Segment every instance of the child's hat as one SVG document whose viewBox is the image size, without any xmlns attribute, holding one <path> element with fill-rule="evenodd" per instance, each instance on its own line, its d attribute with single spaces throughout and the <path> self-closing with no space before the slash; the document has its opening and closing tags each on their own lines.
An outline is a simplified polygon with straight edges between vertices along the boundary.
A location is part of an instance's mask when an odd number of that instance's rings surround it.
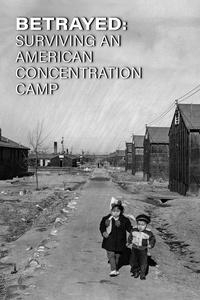
<svg viewBox="0 0 200 300">
<path fill-rule="evenodd" d="M 137 216 L 136 219 L 137 223 L 139 221 L 143 221 L 147 223 L 148 225 L 151 221 L 150 217 L 144 214 L 141 214 Z"/>
</svg>

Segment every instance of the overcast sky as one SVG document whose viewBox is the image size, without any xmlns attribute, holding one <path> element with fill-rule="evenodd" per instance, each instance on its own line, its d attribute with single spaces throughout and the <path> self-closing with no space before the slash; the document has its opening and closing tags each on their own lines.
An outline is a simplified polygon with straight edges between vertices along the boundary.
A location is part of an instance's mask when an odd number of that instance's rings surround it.
<svg viewBox="0 0 200 300">
<path fill-rule="evenodd" d="M 111 152 L 118 148 L 123 149 L 126 141 L 131 141 L 131 134 L 144 134 L 145 126 L 167 109 L 172 102 L 199 84 L 200 65 L 199 61 L 200 53 L 200 2 L 196 0 L 170 0 L 166 1 L 154 0 L 72 0 L 0 0 L 1 9 L 0 14 L 0 88 L 1 92 L 0 125 L 3 135 L 28 146 L 27 134 L 38 122 L 44 120 L 45 134 L 48 134 L 48 144 L 53 145 L 54 140 L 60 142 L 63 135 L 66 147 L 73 148 L 73 152 L 77 152 L 83 149 L 92 152 Z M 15 37 L 17 33 L 15 29 L 16 16 L 65 16 L 71 18 L 75 16 L 84 16 L 88 17 L 97 16 L 116 16 L 121 17 L 128 22 L 128 31 L 121 31 L 123 44 L 121 48 L 103 49 L 96 49 L 96 64 L 108 66 L 119 65 L 142 66 L 144 71 L 143 80 L 63 80 L 59 90 L 52 96 L 16 96 L 15 88 L 17 81 L 15 77 L 17 47 L 15 45 Z M 167 116 L 154 125 L 169 126 L 172 119 L 173 109 Z M 199 103 L 200 92 L 183 103 Z M 97 38 L 99 33 L 95 32 Z"/>
</svg>

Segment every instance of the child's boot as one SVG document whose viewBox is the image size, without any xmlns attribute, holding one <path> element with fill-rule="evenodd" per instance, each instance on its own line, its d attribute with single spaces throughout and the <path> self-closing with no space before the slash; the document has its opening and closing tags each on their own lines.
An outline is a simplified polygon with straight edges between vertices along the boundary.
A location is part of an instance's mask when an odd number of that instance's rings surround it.
<svg viewBox="0 0 200 300">
<path fill-rule="evenodd" d="M 117 275 L 117 274 L 116 270 L 112 270 L 114 271 L 111 271 L 109 275 L 112 277 L 118 276 Z"/>
</svg>

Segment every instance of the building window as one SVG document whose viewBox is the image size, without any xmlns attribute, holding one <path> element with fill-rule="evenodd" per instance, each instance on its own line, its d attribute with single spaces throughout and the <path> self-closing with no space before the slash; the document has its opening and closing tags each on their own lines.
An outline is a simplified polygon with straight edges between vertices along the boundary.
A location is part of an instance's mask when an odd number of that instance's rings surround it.
<svg viewBox="0 0 200 300">
<path fill-rule="evenodd" d="M 142 148 L 136 148 L 135 150 L 135 154 L 138 155 L 143 155 L 144 153 L 144 149 Z"/>
<path fill-rule="evenodd" d="M 177 110 L 175 114 L 175 125 L 179 125 L 180 123 L 180 112 Z"/>
</svg>

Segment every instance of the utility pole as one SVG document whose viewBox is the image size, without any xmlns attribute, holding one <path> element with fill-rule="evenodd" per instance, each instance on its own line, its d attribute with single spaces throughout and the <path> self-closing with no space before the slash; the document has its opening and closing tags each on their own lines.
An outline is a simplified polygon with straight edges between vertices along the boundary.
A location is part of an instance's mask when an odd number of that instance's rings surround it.
<svg viewBox="0 0 200 300">
<path fill-rule="evenodd" d="M 64 154 L 64 138 L 63 136 L 61 141 L 62 149 L 62 154 Z"/>
<path fill-rule="evenodd" d="M 135 175 L 135 169 L 136 165 L 135 167 L 136 161 L 135 153 L 134 140 L 134 132 L 132 135 L 132 146 L 131 144 L 132 148 L 132 162 L 131 167 L 132 175 Z"/>
</svg>

